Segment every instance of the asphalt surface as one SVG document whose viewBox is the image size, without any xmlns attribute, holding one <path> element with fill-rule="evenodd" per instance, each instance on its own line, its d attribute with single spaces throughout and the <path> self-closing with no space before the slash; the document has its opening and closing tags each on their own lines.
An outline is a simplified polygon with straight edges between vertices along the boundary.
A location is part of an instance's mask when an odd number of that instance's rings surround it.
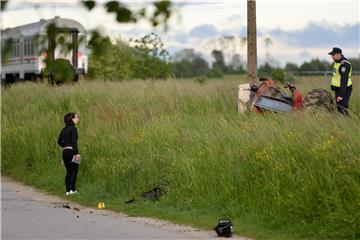
<svg viewBox="0 0 360 240">
<path fill-rule="evenodd" d="M 82 207 L 74 203 L 68 202 L 64 199 L 52 196 L 39 192 L 32 188 L 11 182 L 2 178 L 1 191 L 1 239 L 207 239 L 216 237 L 213 232 L 200 231 L 187 227 L 150 219 L 134 218 L 112 212 Z"/>
</svg>

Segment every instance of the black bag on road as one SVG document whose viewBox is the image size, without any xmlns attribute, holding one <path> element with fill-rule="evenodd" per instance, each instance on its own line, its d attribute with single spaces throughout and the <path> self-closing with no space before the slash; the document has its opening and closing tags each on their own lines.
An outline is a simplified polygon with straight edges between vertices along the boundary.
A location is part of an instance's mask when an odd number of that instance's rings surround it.
<svg viewBox="0 0 360 240">
<path fill-rule="evenodd" d="M 216 232 L 219 237 L 232 237 L 232 222 L 228 219 L 219 219 L 218 224 L 213 228 Z"/>
</svg>

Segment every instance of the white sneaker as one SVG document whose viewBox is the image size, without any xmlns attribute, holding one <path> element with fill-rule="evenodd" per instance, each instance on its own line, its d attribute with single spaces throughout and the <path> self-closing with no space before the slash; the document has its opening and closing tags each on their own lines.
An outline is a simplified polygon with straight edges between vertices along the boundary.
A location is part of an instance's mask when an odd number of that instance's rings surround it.
<svg viewBox="0 0 360 240">
<path fill-rule="evenodd" d="M 70 192 L 66 192 L 66 195 L 70 195 Z"/>
<path fill-rule="evenodd" d="M 69 195 L 77 193 L 79 192 L 75 191 L 70 190 L 69 194 L 71 194 Z"/>
</svg>

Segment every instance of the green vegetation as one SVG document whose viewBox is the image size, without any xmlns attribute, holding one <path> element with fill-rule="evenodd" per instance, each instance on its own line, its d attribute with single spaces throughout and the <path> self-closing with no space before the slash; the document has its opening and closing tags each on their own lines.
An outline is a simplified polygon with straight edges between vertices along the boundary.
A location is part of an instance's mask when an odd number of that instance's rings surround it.
<svg viewBox="0 0 360 240">
<path fill-rule="evenodd" d="M 118 40 L 114 43 L 111 42 L 109 38 L 101 38 L 97 39 L 99 46 L 101 42 L 101 54 L 95 51 L 92 52 L 89 57 L 89 74 L 87 75 L 87 79 L 96 79 L 117 80 L 121 81 L 131 79 L 157 79 L 161 78 L 163 79 L 171 76 L 171 65 L 166 60 L 169 54 L 163 48 L 163 44 L 160 37 L 153 33 L 132 41 L 135 46 L 132 47 L 126 42 Z"/>
<path fill-rule="evenodd" d="M 56 87 L 33 83 L 15 84 L 7 89 L 2 89 L 1 129 L 2 151 L 1 173 L 63 197 L 65 190 L 63 184 L 66 169 L 60 164 L 61 150 L 56 143 L 57 136 L 63 126 L 62 117 L 66 112 L 75 111 L 80 115 L 79 134 L 79 148 L 83 158 L 78 178 L 79 195 L 73 195 L 71 199 L 93 207 L 100 201 L 104 201 L 107 208 L 126 212 L 132 215 L 152 216 L 209 229 L 214 226 L 218 218 L 227 217 L 233 221 L 235 233 L 259 239 L 360 239 L 360 90 L 356 85 L 351 100 L 352 118 L 345 118 L 336 114 L 304 112 L 288 114 L 238 114 L 236 108 L 236 86 L 246 78 L 237 79 L 233 77 L 219 80 L 209 80 L 200 84 L 197 80 L 181 81 L 177 80 L 112 82 L 94 81 Z M 298 88 L 305 93 L 313 88 L 328 87 L 324 77 L 298 78 Z M 159 185 L 164 188 L 165 194 L 158 202 L 142 200 L 140 194 Z M 139 199 L 134 204 L 128 205 L 123 202 L 133 198 Z M 354 84 L 360 80 L 359 76 L 353 76 Z"/>
<path fill-rule="evenodd" d="M 101 48 L 92 48 L 92 52 L 89 57 L 89 72 L 87 79 L 127 80 L 136 79 L 165 79 L 172 76 L 179 78 L 191 78 L 198 77 L 203 79 L 208 78 L 219 78 L 230 75 L 246 73 L 245 62 L 241 60 L 241 56 L 237 54 L 232 55 L 231 60 L 225 61 L 224 51 L 214 49 L 211 53 L 211 67 L 203 55 L 190 48 L 181 50 L 171 55 L 163 48 L 163 43 L 161 39 L 157 34 L 152 33 L 139 39 L 136 39 L 129 42 L 117 40 L 116 42 L 112 43 L 109 38 L 105 38 L 99 37 L 89 42 L 89 46 L 101 46 Z M 267 76 L 283 83 L 287 81 L 294 82 L 296 75 L 317 75 L 322 76 L 326 74 L 331 75 L 333 63 L 323 60 L 313 59 L 308 62 L 304 62 L 299 66 L 294 63 L 287 63 L 284 67 L 280 67 L 276 60 L 271 59 L 258 66 L 258 76 Z M 351 58 L 348 60 L 352 63 L 353 75 L 359 74 L 359 58 Z"/>
</svg>

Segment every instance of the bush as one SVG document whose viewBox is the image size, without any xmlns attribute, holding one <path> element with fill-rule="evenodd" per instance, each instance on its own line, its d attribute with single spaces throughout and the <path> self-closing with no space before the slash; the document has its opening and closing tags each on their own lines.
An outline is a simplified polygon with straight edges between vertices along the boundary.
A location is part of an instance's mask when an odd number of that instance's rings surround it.
<svg viewBox="0 0 360 240">
<path fill-rule="evenodd" d="M 285 74 L 284 70 L 279 68 L 274 68 L 276 69 L 272 69 L 270 74 L 271 78 L 279 82 L 284 83 L 285 81 Z"/>
<path fill-rule="evenodd" d="M 69 61 L 70 60 L 64 59 L 57 59 L 53 61 L 47 60 L 47 66 L 44 71 L 43 74 L 45 78 L 46 76 L 49 80 L 49 84 L 60 84 L 73 82 L 75 80 L 75 72 L 72 66 Z"/>
<path fill-rule="evenodd" d="M 210 78 L 219 78 L 223 77 L 224 74 L 222 70 L 218 67 L 215 67 L 211 69 L 207 76 Z"/>
<path fill-rule="evenodd" d="M 167 78 L 172 74 L 171 65 L 164 59 L 162 59 L 164 52 L 160 50 L 158 45 L 151 47 L 152 45 L 148 43 L 149 37 L 138 41 L 139 47 L 130 47 L 128 43 L 118 40 L 114 44 L 108 39 L 104 41 L 102 47 L 103 49 L 102 54 L 91 53 L 89 59 L 89 73 L 87 78 L 91 79 L 112 80 L 120 80 L 143 79 L 154 78 L 158 79 L 163 78 L 163 79 Z"/>
</svg>

